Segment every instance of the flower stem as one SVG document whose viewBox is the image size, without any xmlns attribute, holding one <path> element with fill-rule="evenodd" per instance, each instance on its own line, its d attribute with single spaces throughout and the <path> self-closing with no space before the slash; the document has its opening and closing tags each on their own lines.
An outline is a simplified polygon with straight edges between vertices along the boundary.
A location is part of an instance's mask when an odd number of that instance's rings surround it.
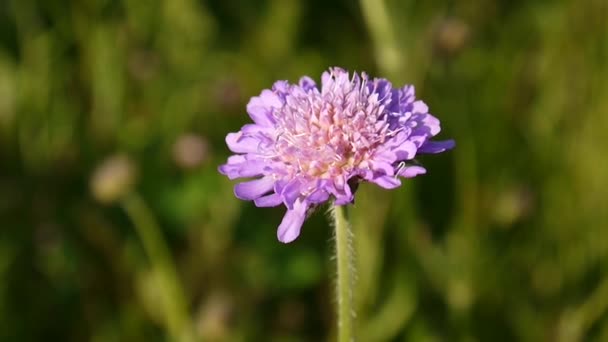
<svg viewBox="0 0 608 342">
<path fill-rule="evenodd" d="M 332 210 L 335 228 L 336 255 L 337 273 L 336 289 L 338 309 L 338 342 L 350 342 L 354 340 L 352 330 L 352 322 L 354 314 L 353 303 L 354 271 L 354 264 L 352 246 L 351 240 L 353 236 L 345 213 L 345 208 L 334 204 Z"/>
<path fill-rule="evenodd" d="M 171 258 L 169 250 L 162 236 L 160 228 L 146 204 L 135 192 L 123 198 L 122 205 L 131 220 L 140 239 L 153 269 L 154 275 L 158 279 L 162 298 L 162 304 L 169 333 L 173 341 L 185 342 L 194 340 L 191 329 L 185 294 L 181 285 L 178 279 L 176 268 Z"/>
</svg>

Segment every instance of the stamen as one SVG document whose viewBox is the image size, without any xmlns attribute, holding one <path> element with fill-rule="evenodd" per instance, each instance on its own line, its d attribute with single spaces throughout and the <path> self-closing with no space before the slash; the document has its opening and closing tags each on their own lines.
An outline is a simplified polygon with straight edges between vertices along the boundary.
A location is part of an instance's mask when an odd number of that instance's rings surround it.
<svg viewBox="0 0 608 342">
<path fill-rule="evenodd" d="M 394 178 L 397 179 L 397 178 L 401 172 L 406 167 L 406 163 L 405 161 L 401 161 L 398 165 L 395 171 L 395 173 Z"/>
</svg>

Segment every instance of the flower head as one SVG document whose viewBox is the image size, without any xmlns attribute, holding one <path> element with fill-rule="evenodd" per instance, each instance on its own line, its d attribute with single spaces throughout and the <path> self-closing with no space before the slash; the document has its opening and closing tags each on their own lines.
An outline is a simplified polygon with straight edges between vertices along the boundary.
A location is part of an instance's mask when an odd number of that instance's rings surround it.
<svg viewBox="0 0 608 342">
<path fill-rule="evenodd" d="M 407 85 L 402 88 L 393 88 L 389 80 L 378 78 L 371 79 L 364 73 L 351 75 L 338 67 L 323 73 L 320 90 L 310 77 L 302 77 L 297 85 L 278 80 L 270 90 L 263 90 L 260 95 L 251 99 L 247 106 L 247 111 L 254 123 L 243 126 L 239 132 L 227 134 L 226 142 L 231 151 L 237 154 L 228 158 L 227 163 L 219 167 L 219 171 L 230 178 L 255 178 L 236 185 L 234 189 L 236 197 L 245 200 L 253 200 L 257 207 L 287 206 L 287 211 L 278 229 L 278 239 L 285 243 L 295 240 L 309 211 L 316 206 L 333 198 L 337 206 L 353 202 L 356 185 L 362 181 L 368 181 L 387 189 L 395 188 L 401 185 L 400 177 L 409 178 L 426 173 L 425 169 L 413 161 L 417 153 L 438 153 L 454 147 L 454 141 L 430 141 L 440 130 L 440 121 L 429 113 L 425 103 L 415 99 L 413 86 Z"/>
</svg>

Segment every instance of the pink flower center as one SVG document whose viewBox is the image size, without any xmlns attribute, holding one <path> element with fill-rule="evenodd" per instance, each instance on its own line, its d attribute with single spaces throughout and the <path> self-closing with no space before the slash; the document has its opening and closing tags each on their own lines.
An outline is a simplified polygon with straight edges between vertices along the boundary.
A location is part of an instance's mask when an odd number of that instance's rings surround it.
<svg viewBox="0 0 608 342">
<path fill-rule="evenodd" d="M 281 162 L 285 165 L 289 177 L 302 176 L 313 178 L 329 179 L 350 174 L 355 170 L 369 168 L 368 161 L 377 147 L 383 143 L 390 134 L 386 116 L 383 116 L 384 106 L 378 99 L 376 94 L 370 95 L 366 87 L 356 86 L 351 82 L 341 85 L 341 89 L 320 93 L 316 90 L 306 93 L 302 91 L 287 96 L 285 105 L 275 113 L 277 125 L 274 161 Z"/>
</svg>

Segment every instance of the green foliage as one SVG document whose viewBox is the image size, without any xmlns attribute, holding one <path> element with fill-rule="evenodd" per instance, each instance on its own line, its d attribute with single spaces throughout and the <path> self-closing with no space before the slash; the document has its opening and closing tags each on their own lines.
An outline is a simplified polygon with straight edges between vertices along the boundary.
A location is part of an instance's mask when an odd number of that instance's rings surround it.
<svg viewBox="0 0 608 342">
<path fill-rule="evenodd" d="M 303 74 L 315 77 L 334 64 L 415 85 L 419 95 L 442 121 L 444 138 L 455 137 L 457 149 L 425 161 L 430 173 L 406 182 L 403 188 L 389 192 L 362 184 L 351 212 L 357 252 L 356 328 L 360 341 L 608 341 L 608 158 L 608 2 L 601 0 L 566 1 L 387 1 L 383 10 L 377 2 L 278 0 L 253 1 L 137 0 L 38 1 L 10 0 L 0 3 L 0 341 L 171 341 L 180 325 L 168 311 L 163 277 L 175 275 L 185 295 L 188 320 L 197 338 L 207 341 L 301 341 L 333 338 L 335 331 L 331 230 L 322 208 L 306 222 L 301 238 L 289 246 L 278 243 L 275 231 L 284 209 L 259 209 L 232 196 L 232 183 L 215 171 L 228 155 L 223 138 L 249 120 L 244 110 L 247 100 L 279 78 L 294 81 Z M 138 193 L 169 249 L 172 262 L 158 264 L 143 244 L 121 199 L 128 192 Z M 132 168 L 102 173 L 105 183 L 97 183 L 95 169 L 117 157 L 127 158 Z M 95 186 L 108 186 L 102 205 L 93 195 Z"/>
</svg>

